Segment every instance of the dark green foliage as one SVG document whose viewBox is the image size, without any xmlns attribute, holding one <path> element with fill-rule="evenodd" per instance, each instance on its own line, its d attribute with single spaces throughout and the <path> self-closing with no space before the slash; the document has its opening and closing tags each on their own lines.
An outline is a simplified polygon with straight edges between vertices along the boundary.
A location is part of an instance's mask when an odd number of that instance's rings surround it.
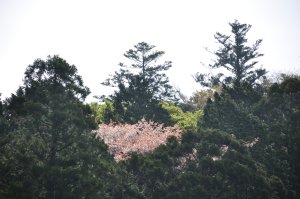
<svg viewBox="0 0 300 199">
<path fill-rule="evenodd" d="M 49 57 L 46 61 L 38 60 L 28 67 L 25 73 L 24 88 L 20 88 L 15 96 L 14 94 L 6 103 L 7 116 L 11 126 L 6 135 L 11 139 L 3 146 L 3 153 L 1 156 L 1 172 L 4 171 L 0 181 L 1 189 L 1 197 L 10 198 L 104 198 L 110 194 L 106 192 L 109 186 L 107 179 L 112 177 L 111 175 L 114 171 L 114 167 L 113 160 L 107 152 L 107 146 L 93 135 L 90 131 L 96 127 L 90 107 L 81 103 L 90 91 L 83 84 L 81 78 L 77 73 L 75 66 L 71 66 L 58 56 L 53 57 Z"/>
<path fill-rule="evenodd" d="M 231 28 L 232 35 L 225 35 L 218 32 L 215 34 L 215 38 L 220 47 L 214 54 L 216 58 L 215 62 L 208 66 L 213 69 L 219 68 L 223 68 L 230 72 L 230 76 L 220 73 L 214 76 L 202 74 L 198 73 L 195 79 L 203 85 L 211 87 L 215 85 L 232 85 L 235 87 L 239 87 L 243 84 L 246 83 L 251 85 L 255 85 L 257 81 L 267 73 L 264 69 L 254 69 L 254 67 L 257 63 L 256 59 L 264 55 L 257 52 L 262 40 L 258 40 L 251 46 L 247 46 L 247 40 L 246 35 L 252 26 L 247 24 L 242 24 L 237 21 L 234 22 L 229 24 Z"/>
<path fill-rule="evenodd" d="M 4 135 L 7 130 L 8 126 L 8 122 L 5 117 L 4 114 L 4 107 L 1 99 L 0 97 L 0 135 Z M 0 96 L 1 97 L 1 93 Z"/>
<path fill-rule="evenodd" d="M 220 129 L 225 131 L 245 140 L 252 139 L 256 137 L 262 138 L 268 127 L 262 120 L 253 113 L 253 107 L 262 97 L 264 93 L 262 85 L 257 82 L 261 77 L 264 77 L 266 71 L 262 69 L 258 70 L 252 70 L 257 63 L 256 58 L 257 58 L 263 55 L 257 52 L 262 40 L 257 40 L 253 46 L 247 46 L 247 40 L 246 35 L 252 26 L 245 24 L 241 24 L 237 21 L 230 24 L 233 37 L 217 33 L 215 37 L 217 41 L 221 46 L 218 51 L 214 53 L 217 58 L 214 64 L 210 65 L 211 68 L 223 68 L 229 71 L 231 76 L 223 77 L 223 73 L 213 77 L 209 77 L 210 81 L 204 78 L 204 74 L 198 74 L 196 80 L 203 85 L 208 86 L 222 85 L 221 94 L 214 92 L 213 101 L 209 98 L 204 109 L 204 115 L 203 120 L 199 124 L 206 127 Z"/>
<path fill-rule="evenodd" d="M 261 160 L 266 166 L 268 170 L 271 174 L 280 177 L 280 182 L 285 184 L 289 190 L 289 193 L 293 195 L 292 192 L 296 190 L 298 198 L 300 194 L 298 190 L 300 190 L 300 148 L 299 150 L 300 142 L 300 79 L 295 77 L 288 77 L 281 83 L 275 83 L 270 87 L 268 95 L 258 103 L 255 109 L 255 113 L 267 123 L 270 127 L 267 139 L 260 145 L 253 149 L 253 152 L 256 158 Z"/>
<path fill-rule="evenodd" d="M 238 138 L 244 141 L 250 141 L 257 137 L 260 140 L 248 149 L 252 157 L 261 164 L 265 171 L 270 177 L 269 181 L 272 191 L 272 198 L 297 198 L 299 195 L 299 181 L 300 161 L 299 157 L 300 135 L 299 131 L 300 127 L 299 120 L 300 122 L 300 103 L 300 83 L 299 78 L 292 77 L 290 78 L 287 77 L 282 83 L 276 83 L 270 86 L 268 94 L 254 100 L 245 99 L 242 97 L 235 99 L 228 89 L 224 89 L 221 95 L 215 94 L 214 101 L 209 100 L 207 105 L 204 110 L 204 117 L 200 123 L 202 126 L 224 130 L 228 133 L 233 134 Z M 237 92 L 237 90 L 231 89 L 231 91 Z M 255 97 L 255 94 L 250 95 Z"/>
<path fill-rule="evenodd" d="M 229 133 L 233 134 L 239 138 L 245 139 L 245 140 L 257 137 L 261 137 L 264 136 L 265 129 L 267 128 L 267 125 L 256 116 L 250 112 L 251 108 L 250 108 L 243 103 L 240 104 L 231 98 L 230 95 L 224 92 L 220 95 L 216 92 L 214 96 L 214 101 L 209 100 L 204 110 L 204 116 L 200 124 L 206 127 L 220 129 L 224 130 Z"/>
<path fill-rule="evenodd" d="M 132 61 L 132 65 L 126 65 L 123 63 L 118 64 L 122 68 L 102 84 L 109 86 L 117 87 L 118 89 L 114 94 L 109 97 L 113 104 L 114 110 L 113 118 L 110 119 L 120 122 L 126 122 L 133 123 L 143 118 L 147 120 L 152 120 L 159 122 L 169 123 L 168 113 L 161 107 L 160 102 L 161 100 L 172 101 L 177 100 L 175 91 L 169 83 L 169 81 L 164 71 L 168 70 L 172 66 L 170 61 L 167 61 L 161 64 L 156 64 L 156 61 L 165 53 L 162 51 L 155 51 L 153 50 L 155 46 L 150 45 L 144 42 L 141 42 L 134 46 L 134 49 L 130 49 L 123 55 L 127 58 Z"/>
<path fill-rule="evenodd" d="M 247 139 L 257 137 L 262 137 L 267 128 L 265 123 L 252 113 L 253 106 L 261 99 L 264 93 L 261 85 L 257 81 L 265 75 L 266 71 L 262 69 L 253 71 L 253 67 L 258 63 L 254 60 L 261 56 L 257 51 L 262 40 L 258 40 L 252 47 L 246 45 L 247 43 L 246 35 L 252 26 L 245 24 L 240 24 L 237 20 L 233 23 L 230 23 L 232 30 L 233 37 L 218 33 L 215 35 L 216 41 L 222 45 L 216 53 L 217 59 L 213 65 L 210 65 L 211 68 L 224 68 L 230 72 L 231 76 L 223 78 L 223 75 L 217 75 L 217 77 L 211 77 L 209 78 L 215 82 L 208 82 L 205 80 L 203 75 L 198 75 L 197 81 L 207 86 L 222 85 L 222 89 L 221 94 L 215 93 L 213 97 L 213 102 L 210 98 L 204 110 L 204 116 L 201 125 L 211 128 L 215 128 L 224 130 L 235 135 L 239 138 Z"/>
<path fill-rule="evenodd" d="M 162 146 L 156 150 L 153 154 L 144 157 L 135 155 L 125 163 L 127 170 L 135 176 L 136 183 L 145 194 L 145 198 L 238 198 L 271 198 L 271 190 L 268 178 L 260 165 L 255 162 L 249 155 L 246 148 L 237 140 L 222 131 L 205 129 L 197 133 L 188 132 L 184 134 L 180 144 L 175 138 L 170 138 L 166 146 Z M 221 147 L 229 147 L 225 153 Z M 214 161 L 212 158 L 217 156 L 221 159 Z"/>
<path fill-rule="evenodd" d="M 299 94 L 300 90 L 300 85 L 299 78 L 295 77 L 285 77 L 283 82 L 273 84 L 264 89 L 264 84 L 259 84 L 258 80 L 265 75 L 265 70 L 252 70 L 256 63 L 255 58 L 262 56 L 257 50 L 262 40 L 258 40 L 253 47 L 247 47 L 245 36 L 251 26 L 244 24 L 239 24 L 237 21 L 231 25 L 234 38 L 233 42 L 228 36 L 217 33 L 216 38 L 221 47 L 216 53 L 217 59 L 211 68 L 217 68 L 222 67 L 231 72 L 232 76 L 224 78 L 222 74 L 212 77 L 208 77 L 211 81 L 209 82 L 205 81 L 205 76 L 199 74 L 197 80 L 206 86 L 222 83 L 222 94 L 215 93 L 213 99 L 208 99 L 207 105 L 204 109 L 204 116 L 199 126 L 224 130 L 227 133 L 232 134 L 243 143 L 247 143 L 254 142 L 248 148 L 251 157 L 256 163 L 258 169 L 264 173 L 266 183 L 269 188 L 265 189 L 266 197 L 279 198 L 299 198 L 300 183 L 299 182 L 300 171 L 299 146 L 300 112 L 299 106 L 300 98 Z M 235 189 L 244 189 L 241 183 L 254 182 L 255 176 L 247 174 L 239 180 L 238 176 L 234 178 L 239 182 Z M 235 172 L 241 173 L 248 172 L 245 165 L 236 164 L 230 166 L 229 172 L 234 175 Z M 237 195 L 233 194 L 231 198 L 247 198 L 247 195 Z M 210 147 L 205 146 L 204 149 L 210 150 Z M 235 154 L 229 152 L 224 156 Z M 250 194 L 254 190 L 248 190 Z M 261 184 L 261 179 L 257 182 Z"/>
<path fill-rule="evenodd" d="M 262 40 L 256 41 L 253 46 L 247 46 L 246 34 L 252 26 L 235 21 L 231 25 L 233 37 L 218 33 L 214 36 L 221 46 L 215 53 L 217 59 L 211 68 L 224 68 L 230 72 L 229 77 L 222 74 L 210 77 L 199 73 L 196 80 L 207 86 L 220 85 L 212 89 L 196 93 L 192 99 L 183 105 L 185 112 L 176 103 L 176 93 L 170 85 L 164 72 L 171 67 L 171 62 L 157 64 L 158 59 L 165 53 L 161 51 L 153 51 L 155 47 L 143 42 L 137 44 L 123 55 L 132 61 L 130 65 L 120 64 L 121 69 L 110 78 L 104 84 L 118 89 L 113 95 L 106 97 L 103 104 L 94 103 L 87 105 L 82 102 L 90 92 L 77 73 L 77 69 L 58 56 L 48 57 L 46 61 L 38 59 L 26 69 L 24 83 L 10 98 L 0 102 L 0 198 L 168 198 L 245 199 L 249 198 L 292 199 L 300 198 L 300 80 L 298 76 L 285 76 L 281 82 L 260 84 L 259 80 L 265 75 L 266 71 L 262 69 L 255 70 L 256 59 L 263 55 L 257 52 Z M 181 138 L 169 137 L 166 145 L 161 146 L 145 155 L 132 154 L 131 158 L 117 163 L 107 151 L 107 146 L 92 133 L 98 123 L 123 122 L 134 123 L 142 118 L 168 124 L 176 124 L 184 130 Z"/>
</svg>

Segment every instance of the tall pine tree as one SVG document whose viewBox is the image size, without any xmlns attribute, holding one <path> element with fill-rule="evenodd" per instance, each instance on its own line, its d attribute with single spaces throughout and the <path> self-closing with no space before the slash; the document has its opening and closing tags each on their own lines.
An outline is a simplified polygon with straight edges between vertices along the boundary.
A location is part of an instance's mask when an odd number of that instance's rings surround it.
<svg viewBox="0 0 300 199">
<path fill-rule="evenodd" d="M 248 40 L 246 36 L 248 32 L 251 28 L 251 25 L 246 24 L 242 24 L 236 20 L 232 23 L 229 23 L 231 30 L 232 34 L 230 35 L 222 34 L 218 32 L 215 35 L 216 42 L 220 45 L 219 49 L 213 53 L 216 57 L 213 64 L 208 65 L 211 69 L 222 68 L 226 70 L 231 73 L 229 75 L 225 75 L 221 73 L 214 75 L 206 75 L 200 73 L 196 74 L 196 81 L 200 82 L 203 86 L 213 86 L 219 84 L 227 85 L 231 85 L 235 87 L 238 87 L 245 83 L 247 84 L 254 85 L 256 82 L 258 80 L 266 74 L 266 70 L 262 69 L 254 69 L 255 65 L 258 63 L 256 59 L 264 55 L 258 52 L 259 47 L 262 41 L 261 39 L 257 40 L 253 45 L 248 45 Z"/>
<path fill-rule="evenodd" d="M 132 64 L 128 65 L 121 63 L 119 64 L 121 68 L 111 77 L 106 80 L 103 84 L 107 86 L 117 87 L 118 89 L 114 94 L 109 97 L 113 103 L 115 111 L 115 118 L 111 118 L 114 120 L 133 123 L 142 118 L 149 119 L 164 123 L 168 122 L 168 114 L 162 109 L 160 104 L 161 100 L 172 101 L 176 101 L 177 99 L 175 91 L 169 83 L 168 78 L 164 72 L 168 70 L 172 65 L 170 61 L 166 61 L 160 64 L 157 63 L 158 59 L 165 53 L 162 51 L 154 51 L 155 46 L 142 42 L 134 46 L 134 48 L 127 51 L 124 56 L 130 60 Z"/>
</svg>

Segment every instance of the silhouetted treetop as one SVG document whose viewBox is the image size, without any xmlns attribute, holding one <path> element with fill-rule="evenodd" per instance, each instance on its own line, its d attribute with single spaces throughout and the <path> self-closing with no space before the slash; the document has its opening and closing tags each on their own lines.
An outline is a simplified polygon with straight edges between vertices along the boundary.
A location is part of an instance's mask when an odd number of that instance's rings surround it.
<svg viewBox="0 0 300 199">
<path fill-rule="evenodd" d="M 77 69 L 74 65 L 70 65 L 63 59 L 56 55 L 52 56 L 54 57 L 48 56 L 46 61 L 39 59 L 35 60 L 33 64 L 28 66 L 25 72 L 25 76 L 24 83 L 25 87 L 31 87 L 37 84 L 46 83 L 54 85 L 59 85 L 64 87 L 70 92 L 80 98 L 84 100 L 90 92 L 89 88 L 85 87 L 82 80 L 81 76 L 77 74 Z"/>
<path fill-rule="evenodd" d="M 222 34 L 218 32 L 214 36 L 217 42 L 220 46 L 218 50 L 213 53 L 216 57 L 213 63 L 208 66 L 212 69 L 223 68 L 230 72 L 232 74 L 229 76 L 225 76 L 224 74 L 220 73 L 216 75 L 206 74 L 202 74 L 198 73 L 195 78 L 197 82 L 199 82 L 205 86 L 211 86 L 221 84 L 225 85 L 232 84 L 235 86 L 239 86 L 243 83 L 247 83 L 251 85 L 255 84 L 255 82 L 266 74 L 266 69 L 254 69 L 254 66 L 259 62 L 255 59 L 264 55 L 258 52 L 259 47 L 262 41 L 261 39 L 257 40 L 253 45 L 248 45 L 248 40 L 246 36 L 248 32 L 251 28 L 251 25 L 246 24 L 242 24 L 237 21 L 228 24 L 230 25 L 232 34 L 228 35 Z"/>
<path fill-rule="evenodd" d="M 158 99 L 174 99 L 175 91 L 169 83 L 169 79 L 163 71 L 165 71 L 172 67 L 172 62 L 168 61 L 158 64 L 157 60 L 166 53 L 163 51 L 154 51 L 155 46 L 144 42 L 141 42 L 134 46 L 134 49 L 130 49 L 123 55 L 132 61 L 131 65 L 127 65 L 123 63 L 119 63 L 120 70 L 115 72 L 115 74 L 104 82 L 102 84 L 107 86 L 118 87 L 121 85 L 128 87 L 132 86 L 137 87 L 143 87 L 145 93 L 149 93 L 153 98 Z"/>
<path fill-rule="evenodd" d="M 162 100 L 169 101 L 177 101 L 177 93 L 169 83 L 169 79 L 164 72 L 172 66 L 171 61 L 166 61 L 159 64 L 158 59 L 165 53 L 162 51 L 158 51 L 154 50 L 155 46 L 142 42 L 134 46 L 134 48 L 127 51 L 124 56 L 129 59 L 128 65 L 123 63 L 119 64 L 120 68 L 117 72 L 101 84 L 108 86 L 117 87 L 118 89 L 112 95 L 105 97 L 113 103 L 114 116 L 113 120 L 132 123 L 136 122 L 141 119 L 153 120 L 159 122 L 168 123 L 169 121 L 167 112 L 163 110 L 160 103 Z"/>
</svg>

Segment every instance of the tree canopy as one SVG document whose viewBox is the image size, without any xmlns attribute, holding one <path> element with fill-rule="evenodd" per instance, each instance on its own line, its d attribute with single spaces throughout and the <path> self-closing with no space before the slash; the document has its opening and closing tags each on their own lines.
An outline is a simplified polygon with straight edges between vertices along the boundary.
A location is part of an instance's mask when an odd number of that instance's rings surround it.
<svg viewBox="0 0 300 199">
<path fill-rule="evenodd" d="M 175 102 L 177 99 L 176 92 L 169 83 L 169 79 L 164 72 L 168 70 L 172 65 L 171 61 L 166 61 L 160 64 L 157 63 L 158 59 L 164 55 L 164 51 L 158 51 L 154 50 L 155 46 L 142 42 L 134 46 L 134 49 L 130 49 L 123 55 L 131 61 L 130 65 L 122 63 L 119 64 L 120 70 L 115 72 L 115 74 L 106 80 L 103 84 L 109 86 L 117 87 L 119 89 L 112 95 L 108 97 L 113 103 L 116 119 L 118 121 L 122 121 L 131 122 L 136 122 L 142 118 L 154 120 L 154 121 L 167 122 L 167 114 L 162 114 L 163 110 L 159 104 L 162 100 Z"/>
<path fill-rule="evenodd" d="M 104 143 L 95 138 L 91 131 L 96 127 L 89 107 L 81 103 L 90 91 L 84 86 L 75 66 L 71 66 L 64 60 L 58 56 L 48 57 L 47 61 L 37 60 L 25 70 L 24 86 L 19 89 L 17 93 L 7 100 L 5 104 L 5 116 L 10 125 L 6 134 L 1 137 L 1 141 L 6 140 L 3 146 L 3 152 L 1 156 L 1 171 L 4 172 L 0 181 L 1 187 L 1 197 L 8 198 L 51 198 L 98 197 L 102 195 L 105 189 L 105 184 L 101 182 L 100 178 L 106 178 L 110 168 L 102 165 L 107 162 L 113 162 Z"/>
<path fill-rule="evenodd" d="M 215 52 L 216 60 L 209 66 L 213 69 L 224 68 L 228 73 L 208 76 L 198 74 L 197 81 L 210 88 L 195 92 L 189 100 L 183 98 L 182 102 L 177 103 L 177 93 L 170 84 L 165 72 L 172 66 L 170 61 L 160 62 L 164 52 L 155 50 L 155 47 L 144 42 L 139 43 L 124 54 L 129 63 L 120 63 L 120 70 L 106 80 L 103 85 L 117 87 L 111 96 L 104 96 L 102 103 L 93 102 L 88 104 L 84 102 L 90 91 L 85 85 L 75 66 L 58 56 L 49 56 L 46 60 L 38 59 L 26 68 L 23 84 L 8 98 L 0 101 L 0 198 L 45 198 L 49 199 L 68 198 L 136 198 L 140 199 L 165 198 L 249 199 L 253 198 L 272 199 L 300 199 L 300 78 L 296 75 L 282 75 L 280 79 L 273 81 L 269 79 L 263 82 L 258 81 L 266 75 L 265 69 L 255 69 L 257 59 L 263 55 L 257 51 L 262 40 L 258 40 L 252 45 L 248 45 L 246 35 L 252 26 L 236 21 L 230 24 L 232 35 L 218 33 L 214 36 L 221 47 Z"/>
<path fill-rule="evenodd" d="M 216 57 L 213 64 L 208 65 L 211 69 L 222 68 L 230 72 L 230 75 L 226 75 L 222 73 L 218 73 L 217 75 L 205 74 L 197 73 L 195 77 L 196 81 L 200 82 L 203 86 L 213 86 L 221 84 L 224 85 L 232 85 L 238 87 L 242 84 L 246 83 L 252 85 L 258 80 L 266 74 L 266 69 L 254 69 L 255 65 L 258 63 L 256 59 L 264 55 L 258 52 L 259 47 L 262 41 L 261 39 L 257 40 L 253 45 L 248 45 L 248 40 L 246 36 L 248 32 L 251 28 L 251 25 L 239 23 L 237 20 L 232 23 L 229 23 L 231 30 L 231 35 L 222 34 L 218 32 L 215 35 L 216 42 L 220 45 L 219 49 L 213 53 Z"/>
</svg>

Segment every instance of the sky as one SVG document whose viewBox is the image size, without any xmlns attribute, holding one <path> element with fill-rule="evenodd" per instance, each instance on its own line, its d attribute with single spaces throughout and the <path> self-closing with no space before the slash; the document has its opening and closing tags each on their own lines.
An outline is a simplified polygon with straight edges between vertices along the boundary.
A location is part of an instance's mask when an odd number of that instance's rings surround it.
<svg viewBox="0 0 300 199">
<path fill-rule="evenodd" d="M 48 55 L 58 55 L 71 64 L 75 65 L 85 84 L 93 91 L 86 101 L 98 101 L 92 97 L 110 94 L 112 90 L 100 84 L 118 69 L 118 62 L 126 62 L 126 58 L 122 55 L 136 44 L 143 41 L 156 46 L 156 50 L 165 51 L 165 55 L 159 59 L 163 61 L 172 61 L 173 66 L 167 73 L 172 85 L 188 96 L 201 88 L 193 79 L 193 75 L 197 72 L 207 71 L 207 66 L 214 57 L 204 49 L 217 50 L 217 45 L 214 39 L 214 33 L 219 32 L 230 35 L 230 28 L 228 24 L 236 19 L 240 22 L 253 25 L 248 34 L 249 45 L 259 39 L 264 39 L 259 51 L 265 55 L 259 59 L 258 67 L 266 68 L 271 73 L 300 73 L 300 0 L 294 0 L 156 0 L 4 0 L 0 0 L 0 91 L 3 100 L 15 92 L 22 83 L 26 67 L 34 62 L 36 58 L 46 59 Z"/>
</svg>

